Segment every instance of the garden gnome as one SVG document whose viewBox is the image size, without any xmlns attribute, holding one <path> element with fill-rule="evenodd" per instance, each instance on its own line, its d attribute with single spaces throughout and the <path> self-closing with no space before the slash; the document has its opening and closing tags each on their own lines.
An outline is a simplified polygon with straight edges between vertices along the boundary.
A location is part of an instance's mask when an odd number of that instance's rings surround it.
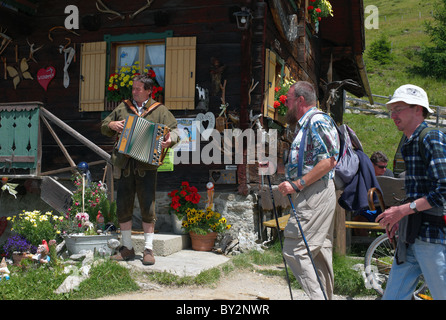
<svg viewBox="0 0 446 320">
<path fill-rule="evenodd" d="M 5 280 L 9 280 L 9 276 L 10 272 L 7 266 L 6 261 L 4 256 L 0 264 L 0 279 L 1 279 L 5 278 Z"/>
<path fill-rule="evenodd" d="M 96 218 L 97 225 L 97 229 L 103 231 L 105 229 L 105 225 L 104 221 L 105 221 L 103 216 L 99 211 L 98 214 Z"/>
<path fill-rule="evenodd" d="M 40 263 L 47 263 L 50 261 L 49 252 L 49 248 L 46 240 L 42 240 L 42 244 L 38 246 L 37 253 L 37 254 L 32 257 L 32 259 Z"/>
</svg>

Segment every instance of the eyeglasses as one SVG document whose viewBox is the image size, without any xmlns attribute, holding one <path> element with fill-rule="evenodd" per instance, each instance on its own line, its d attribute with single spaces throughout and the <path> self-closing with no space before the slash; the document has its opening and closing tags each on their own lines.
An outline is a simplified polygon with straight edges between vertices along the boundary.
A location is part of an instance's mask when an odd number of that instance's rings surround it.
<svg viewBox="0 0 446 320">
<path fill-rule="evenodd" d="M 379 165 L 374 163 L 374 165 L 381 169 L 386 169 L 387 167 L 387 165 Z"/>
<path fill-rule="evenodd" d="M 412 105 L 408 107 L 404 107 L 397 109 L 388 111 L 390 112 L 389 113 L 392 117 L 392 115 L 396 115 L 400 113 L 405 110 L 410 108 L 414 106 Z"/>
</svg>

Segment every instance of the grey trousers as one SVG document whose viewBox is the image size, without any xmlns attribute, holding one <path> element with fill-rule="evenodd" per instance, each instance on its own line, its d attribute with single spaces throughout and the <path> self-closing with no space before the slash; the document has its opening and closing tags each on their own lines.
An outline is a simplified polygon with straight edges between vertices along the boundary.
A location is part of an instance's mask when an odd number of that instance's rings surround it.
<svg viewBox="0 0 446 320">
<path fill-rule="evenodd" d="M 294 205 L 317 270 L 328 299 L 332 299 L 333 293 L 334 279 L 332 261 L 332 254 L 334 223 L 334 215 L 336 203 L 336 198 L 335 187 L 333 181 L 319 180 L 301 191 L 294 200 Z M 296 278 L 304 290 L 312 300 L 324 300 L 323 294 L 304 242 L 293 213 L 292 212 L 290 218 L 284 231 L 284 244 L 283 253 L 288 265 Z"/>
</svg>

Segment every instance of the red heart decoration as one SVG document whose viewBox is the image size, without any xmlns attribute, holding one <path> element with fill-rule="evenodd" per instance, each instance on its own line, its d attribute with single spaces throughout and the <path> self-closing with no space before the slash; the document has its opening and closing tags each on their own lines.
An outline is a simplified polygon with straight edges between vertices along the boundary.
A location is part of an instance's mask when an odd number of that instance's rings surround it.
<svg viewBox="0 0 446 320">
<path fill-rule="evenodd" d="M 46 69 L 41 68 L 43 69 L 38 70 L 37 75 L 37 79 L 40 85 L 47 91 L 47 88 L 50 82 L 55 76 L 55 68 L 51 66 Z"/>
</svg>

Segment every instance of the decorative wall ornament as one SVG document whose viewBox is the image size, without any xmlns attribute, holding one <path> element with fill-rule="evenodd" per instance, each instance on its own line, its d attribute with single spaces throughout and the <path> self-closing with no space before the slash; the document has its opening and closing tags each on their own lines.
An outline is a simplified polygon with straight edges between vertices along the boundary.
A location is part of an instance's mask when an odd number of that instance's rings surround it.
<svg viewBox="0 0 446 320">
<path fill-rule="evenodd" d="M 61 54 L 64 53 L 65 62 L 63 70 L 64 72 L 63 80 L 63 84 L 65 88 L 68 88 L 70 80 L 68 72 L 68 68 L 72 61 L 74 56 L 75 56 L 75 49 L 72 47 L 67 47 L 59 46 L 59 51 Z"/>
<path fill-rule="evenodd" d="M 2 30 L 4 29 L 1 26 L 0 29 L 0 55 L 1 55 L 8 45 L 11 43 L 12 39 L 13 38 L 11 38 L 5 34 L 7 30 L 7 29 Z"/>
<path fill-rule="evenodd" d="M 125 16 L 120 13 L 116 11 L 112 10 L 105 5 L 101 0 L 97 0 L 96 2 L 96 6 L 99 12 L 106 13 L 114 15 L 114 17 L 108 17 L 109 20 L 112 20 L 117 18 L 124 19 L 125 19 Z"/>
<path fill-rule="evenodd" d="M 208 112 L 205 114 L 201 113 L 197 114 L 196 118 L 197 119 L 195 120 L 200 122 L 200 133 L 203 139 L 207 141 L 211 135 L 213 130 L 215 127 L 215 117 L 213 113 L 212 112 Z M 207 127 L 203 126 L 203 122 L 207 122 Z"/>
<path fill-rule="evenodd" d="M 27 38 L 27 42 L 29 46 L 30 50 L 30 51 L 29 55 L 28 60 L 32 60 L 37 63 L 37 62 L 34 57 L 34 53 L 41 49 L 44 45 L 42 45 L 36 49 L 34 49 L 34 45 L 36 44 L 32 43 L 32 45 L 28 40 Z"/>
<path fill-rule="evenodd" d="M 21 80 L 26 79 L 33 80 L 33 78 L 28 70 L 29 66 L 26 58 L 22 58 L 20 62 L 17 66 L 18 67 L 8 66 L 6 67 L 8 72 L 9 76 L 13 79 L 14 89 L 16 89 Z"/>
<path fill-rule="evenodd" d="M 128 16 L 131 18 L 129 19 L 132 19 L 137 15 L 143 11 L 149 8 L 153 2 L 155 0 L 147 0 L 147 4 L 143 6 L 132 14 Z"/>
<path fill-rule="evenodd" d="M 51 66 L 43 70 L 43 68 L 37 71 L 37 79 L 39 83 L 44 89 L 46 92 L 48 87 L 48 86 L 51 81 L 55 76 L 56 71 L 54 67 Z"/>
</svg>

